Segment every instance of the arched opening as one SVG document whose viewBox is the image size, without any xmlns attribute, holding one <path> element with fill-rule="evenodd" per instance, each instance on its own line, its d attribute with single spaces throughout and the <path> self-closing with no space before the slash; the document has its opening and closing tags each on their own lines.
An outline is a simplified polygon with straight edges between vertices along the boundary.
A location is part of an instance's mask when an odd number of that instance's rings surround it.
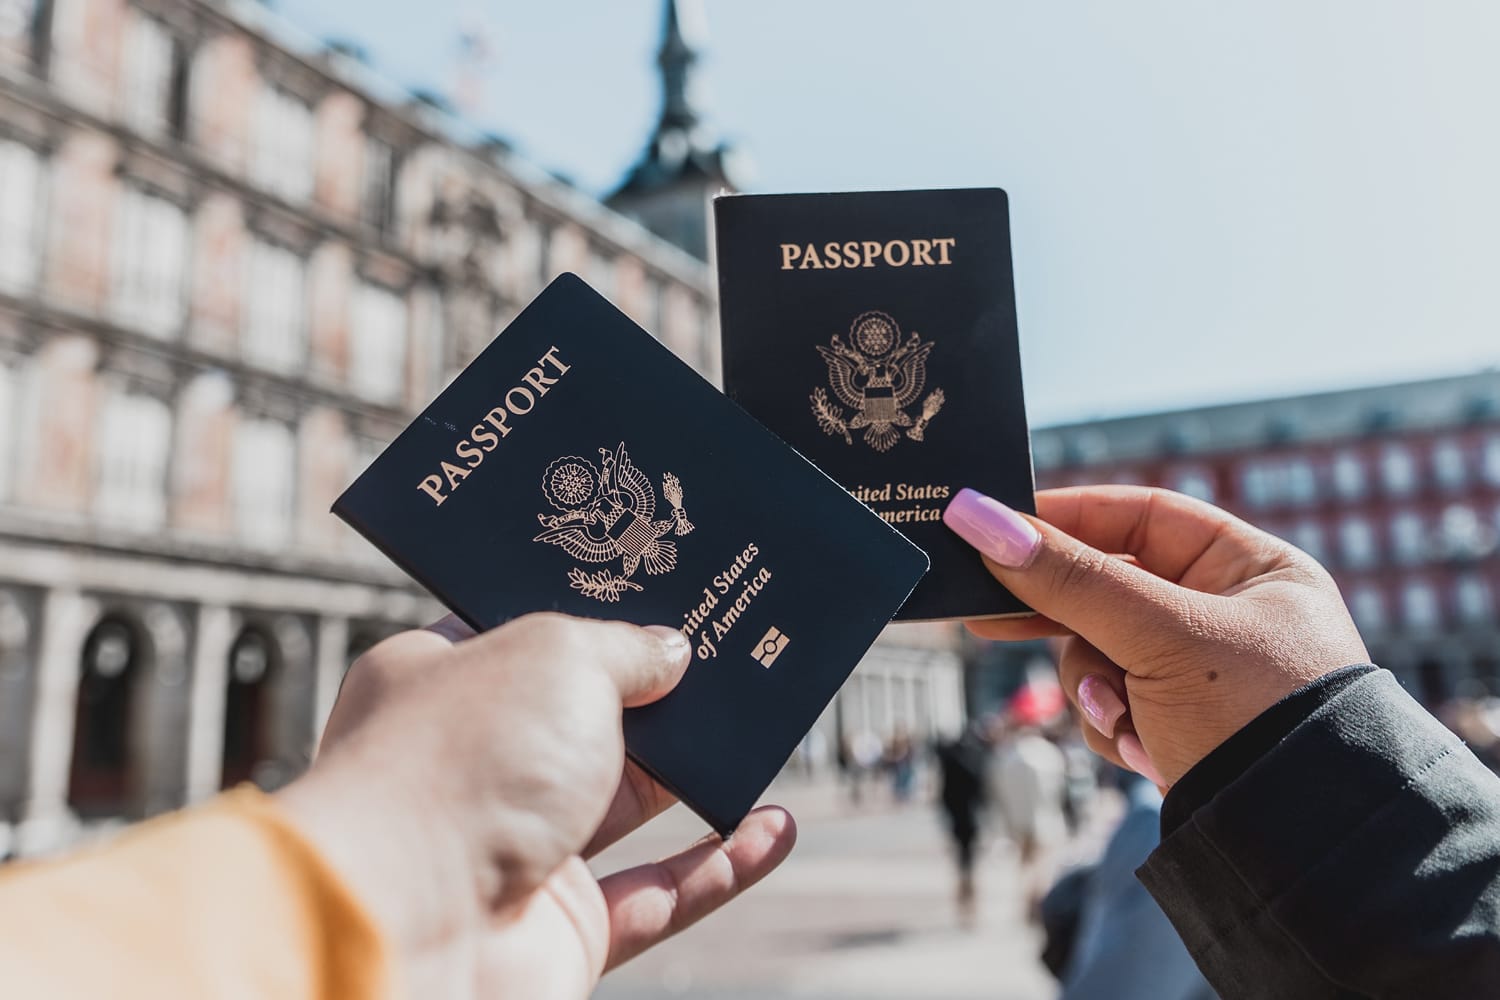
<svg viewBox="0 0 1500 1000">
<path fill-rule="evenodd" d="M 227 788 L 255 778 L 257 768 L 273 756 L 271 691 L 276 665 L 276 648 L 268 634 L 257 627 L 251 625 L 240 632 L 229 653 L 222 763 L 222 786 Z"/>
<path fill-rule="evenodd" d="M 138 680 L 145 671 L 143 642 L 137 630 L 123 618 L 109 615 L 96 624 L 85 640 L 75 704 L 74 734 L 67 803 L 77 816 L 86 819 L 127 815 L 138 796 L 135 754 Z"/>
</svg>

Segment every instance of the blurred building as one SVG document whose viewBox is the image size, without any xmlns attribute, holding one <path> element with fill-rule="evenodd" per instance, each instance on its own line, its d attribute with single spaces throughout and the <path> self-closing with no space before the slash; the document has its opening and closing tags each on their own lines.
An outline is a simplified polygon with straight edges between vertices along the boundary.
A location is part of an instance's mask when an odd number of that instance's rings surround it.
<svg viewBox="0 0 1500 1000">
<path fill-rule="evenodd" d="M 437 609 L 377 553 L 327 513 L 331 500 L 428 399 L 553 275 L 576 270 L 707 375 L 718 365 L 712 284 L 705 263 L 512 155 L 502 142 L 469 133 L 430 100 L 413 100 L 371 75 L 349 45 L 315 46 L 297 38 L 256 3 L 197 0 L 0 0 L 0 853 L 46 849 L 90 826 L 167 810 L 249 777 L 274 787 L 301 768 L 350 657 L 393 629 L 434 617 Z"/>
<path fill-rule="evenodd" d="M 194 801 L 247 778 L 274 788 L 301 770 L 350 659 L 389 632 L 436 617 L 437 606 L 327 510 L 334 497 L 439 389 L 555 274 L 574 270 L 711 379 L 719 368 L 714 289 L 705 256 L 708 194 L 726 178 L 701 176 L 703 132 L 688 82 L 693 61 L 683 4 L 669 1 L 662 49 L 663 123 L 619 198 L 687 251 L 516 156 L 501 138 L 476 133 L 445 112 L 441 99 L 408 95 L 369 72 L 354 45 L 311 43 L 250 0 L 0 0 L 0 856 L 52 849 L 90 832 Z M 872 653 L 851 703 L 862 724 L 893 730 L 911 710 L 928 712 L 927 730 L 960 711 L 957 658 L 919 642 Z M 936 680 L 917 668 L 937 657 Z"/>
<path fill-rule="evenodd" d="M 1212 501 L 1295 544 L 1327 566 L 1335 577 L 1375 661 L 1392 670 L 1415 695 L 1434 707 L 1456 695 L 1500 695 L 1500 627 L 1496 602 L 1500 583 L 1500 371 L 1463 376 L 1044 428 L 1033 434 L 1038 487 L 1114 482 L 1159 485 Z M 971 704 L 992 705 L 1011 687 L 1039 647 L 984 645 L 972 651 L 978 668 L 969 675 Z"/>
</svg>

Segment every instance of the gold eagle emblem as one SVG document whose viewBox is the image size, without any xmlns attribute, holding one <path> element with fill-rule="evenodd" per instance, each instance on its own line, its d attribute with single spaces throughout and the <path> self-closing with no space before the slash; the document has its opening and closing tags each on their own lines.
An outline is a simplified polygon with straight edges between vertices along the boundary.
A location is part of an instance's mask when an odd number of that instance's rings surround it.
<svg viewBox="0 0 1500 1000">
<path fill-rule="evenodd" d="M 581 456 L 564 456 L 553 461 L 542 474 L 542 491 L 549 504 L 561 513 L 537 515 L 543 529 L 533 540 L 556 545 L 573 558 L 587 564 L 606 564 L 621 559 L 619 575 L 610 565 L 592 572 L 576 566 L 569 573 L 570 586 L 599 601 L 617 602 L 625 591 L 645 589 L 631 579 L 640 567 L 653 576 L 670 572 L 677 565 L 677 546 L 667 535 L 683 536 L 694 530 L 682 506 L 683 493 L 680 481 L 671 473 L 664 474 L 661 491 L 671 508 L 670 516 L 656 520 L 656 492 L 649 477 L 634 465 L 622 441 L 614 451 L 599 447 L 599 465 Z"/>
<path fill-rule="evenodd" d="M 924 441 L 926 427 L 945 402 L 941 388 L 929 394 L 916 421 L 906 411 L 921 395 L 926 382 L 926 361 L 934 346 L 932 342 L 923 342 L 915 331 L 902 343 L 900 327 L 888 313 L 870 310 L 857 316 L 850 327 L 848 346 L 837 334 L 832 337 L 830 346 L 815 345 L 828 367 L 829 383 L 838 400 L 855 411 L 851 416 L 832 404 L 822 386 L 815 389 L 811 397 L 813 413 L 824 433 L 842 436 L 848 445 L 853 443 L 851 431 L 864 429 L 863 440 L 877 451 L 886 452 L 901 438 L 898 428 L 908 428 L 907 435 L 913 441 Z"/>
</svg>

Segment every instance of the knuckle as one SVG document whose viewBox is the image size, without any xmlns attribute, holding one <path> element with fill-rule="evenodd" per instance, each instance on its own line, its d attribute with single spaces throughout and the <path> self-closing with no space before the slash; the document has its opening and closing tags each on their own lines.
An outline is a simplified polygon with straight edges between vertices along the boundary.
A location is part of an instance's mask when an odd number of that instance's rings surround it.
<svg viewBox="0 0 1500 1000">
<path fill-rule="evenodd" d="M 346 696 L 371 697 L 387 689 L 394 679 L 397 672 L 396 657 L 393 653 L 391 645 L 392 640 L 388 639 L 367 651 L 356 659 L 345 674 L 340 691 Z"/>
<path fill-rule="evenodd" d="M 534 653 L 544 653 L 551 659 L 564 662 L 574 661 L 585 644 L 580 633 L 587 627 L 585 623 L 562 614 L 553 612 L 536 612 L 518 618 L 503 628 L 508 631 L 507 640 L 530 649 Z"/>
<path fill-rule="evenodd" d="M 1051 576 L 1051 586 L 1055 593 L 1061 594 L 1088 585 L 1099 577 L 1108 559 L 1103 553 L 1086 546 L 1078 546 L 1063 554 Z"/>
</svg>

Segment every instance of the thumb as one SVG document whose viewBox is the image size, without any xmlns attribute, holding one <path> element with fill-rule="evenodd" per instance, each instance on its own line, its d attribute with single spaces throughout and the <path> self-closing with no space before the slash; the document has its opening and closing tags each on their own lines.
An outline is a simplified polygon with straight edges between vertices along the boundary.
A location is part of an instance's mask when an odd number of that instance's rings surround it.
<svg viewBox="0 0 1500 1000">
<path fill-rule="evenodd" d="M 999 501 L 971 489 L 961 489 L 944 511 L 944 523 L 980 552 L 994 577 L 1029 607 L 1075 632 L 1123 667 L 1138 660 L 1131 653 L 1159 643 L 1162 632 L 1180 632 L 1192 618 L 1197 595 L 1124 560 L 1105 553 L 1040 520 L 1019 513 Z"/>
<path fill-rule="evenodd" d="M 690 645 L 680 632 L 667 626 L 640 627 L 623 622 L 576 618 L 554 613 L 533 613 L 464 642 L 459 648 L 485 652 L 499 662 L 572 662 L 601 670 L 613 683 L 624 707 L 634 707 L 655 701 L 671 691 L 685 673 L 691 658 Z"/>
</svg>

